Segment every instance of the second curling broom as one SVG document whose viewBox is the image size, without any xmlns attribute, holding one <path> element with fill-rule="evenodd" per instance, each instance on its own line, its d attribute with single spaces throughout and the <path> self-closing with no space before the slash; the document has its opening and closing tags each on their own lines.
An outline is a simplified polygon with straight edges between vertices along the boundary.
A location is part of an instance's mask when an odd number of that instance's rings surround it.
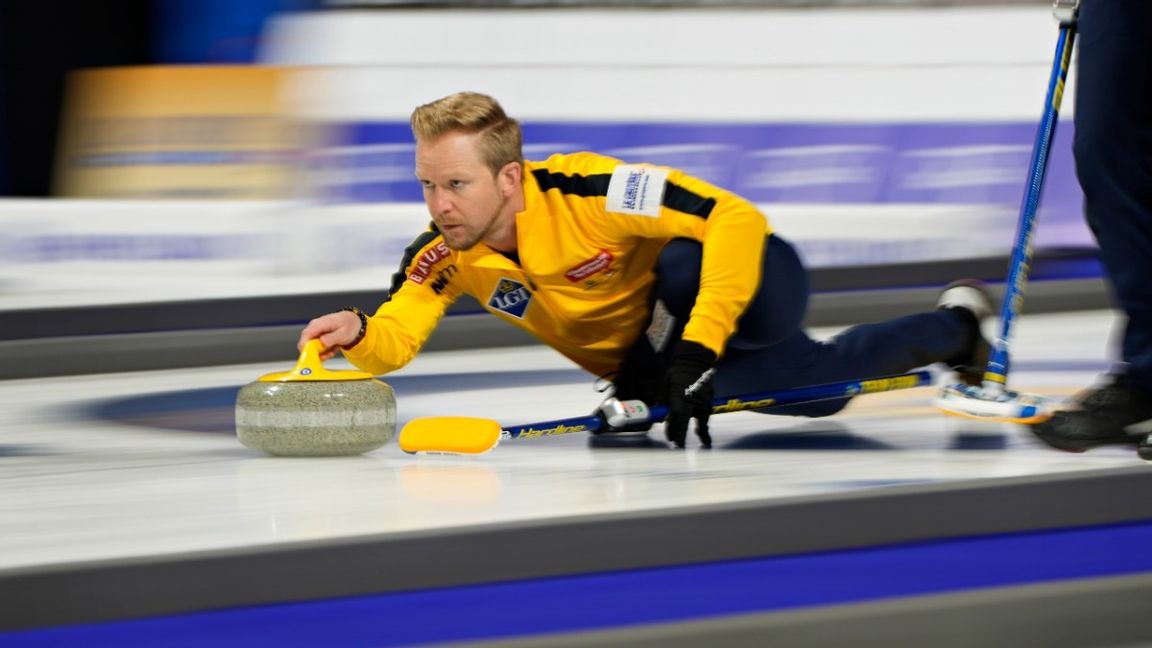
<svg viewBox="0 0 1152 648">
<path fill-rule="evenodd" d="M 1007 389 L 1007 378 L 1009 367 L 1009 342 L 1013 324 L 1020 311 L 1030 263 L 1038 207 L 1075 39 L 1078 0 L 1056 0 L 1053 10 L 1060 27 L 1043 116 L 1035 140 L 1029 172 L 1029 180 L 1021 206 L 1001 311 L 1001 330 L 995 341 L 980 387 L 961 383 L 945 386 L 936 400 L 937 406 L 947 414 L 992 421 L 1022 423 L 1036 423 L 1051 417 L 1049 398 Z"/>
</svg>

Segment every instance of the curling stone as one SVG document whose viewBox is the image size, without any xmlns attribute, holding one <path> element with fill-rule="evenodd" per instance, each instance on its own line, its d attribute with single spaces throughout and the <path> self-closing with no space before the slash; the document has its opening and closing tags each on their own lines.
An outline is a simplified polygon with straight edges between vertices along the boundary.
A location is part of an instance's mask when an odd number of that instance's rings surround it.
<svg viewBox="0 0 1152 648">
<path fill-rule="evenodd" d="M 284 456 L 337 456 L 362 454 L 383 446 L 394 436 L 396 425 L 396 405 L 392 388 L 366 372 L 343 370 L 337 371 L 324 369 L 319 357 L 322 348 L 319 340 L 311 340 L 305 345 L 294 370 L 265 375 L 241 388 L 237 396 L 235 418 L 238 439 L 245 446 L 271 455 Z"/>
</svg>

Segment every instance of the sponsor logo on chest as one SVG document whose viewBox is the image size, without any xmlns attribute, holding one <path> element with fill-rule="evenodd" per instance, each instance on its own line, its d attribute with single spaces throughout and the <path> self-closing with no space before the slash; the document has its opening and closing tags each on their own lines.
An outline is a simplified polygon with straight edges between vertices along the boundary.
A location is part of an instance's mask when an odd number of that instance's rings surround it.
<svg viewBox="0 0 1152 648">
<path fill-rule="evenodd" d="M 523 319 L 526 310 L 532 298 L 531 292 L 521 283 L 513 279 L 501 278 L 487 303 L 488 307 L 494 310 L 510 315 L 519 319 Z"/>
<path fill-rule="evenodd" d="M 571 282 L 576 283 L 584 280 L 598 273 L 603 272 L 609 269 L 614 258 L 612 254 L 606 250 L 601 250 L 595 257 L 576 266 L 570 269 L 565 273 L 565 277 Z"/>
</svg>

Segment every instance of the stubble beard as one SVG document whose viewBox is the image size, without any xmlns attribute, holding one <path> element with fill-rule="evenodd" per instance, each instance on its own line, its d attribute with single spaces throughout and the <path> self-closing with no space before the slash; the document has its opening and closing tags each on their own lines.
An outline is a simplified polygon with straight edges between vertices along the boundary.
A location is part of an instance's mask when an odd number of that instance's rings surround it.
<svg viewBox="0 0 1152 648">
<path fill-rule="evenodd" d="M 482 229 L 478 231 L 473 231 L 466 227 L 450 233 L 454 236 L 458 234 L 464 238 L 458 238 L 455 242 L 450 238 L 448 233 L 441 232 L 446 246 L 453 251 L 468 251 L 487 238 L 495 228 L 499 216 L 507 204 L 507 198 L 502 198 L 500 203 L 496 208 Z"/>
</svg>

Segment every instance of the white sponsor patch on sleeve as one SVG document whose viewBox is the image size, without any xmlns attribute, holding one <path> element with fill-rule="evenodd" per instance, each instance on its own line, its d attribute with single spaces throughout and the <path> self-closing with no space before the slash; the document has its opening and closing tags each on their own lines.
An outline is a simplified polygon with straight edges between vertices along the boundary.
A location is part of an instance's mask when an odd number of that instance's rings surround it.
<svg viewBox="0 0 1152 648">
<path fill-rule="evenodd" d="M 607 190 L 606 207 L 608 212 L 655 217 L 659 215 L 668 175 L 668 171 L 664 169 L 632 165 L 620 165 L 615 168 Z"/>
</svg>

